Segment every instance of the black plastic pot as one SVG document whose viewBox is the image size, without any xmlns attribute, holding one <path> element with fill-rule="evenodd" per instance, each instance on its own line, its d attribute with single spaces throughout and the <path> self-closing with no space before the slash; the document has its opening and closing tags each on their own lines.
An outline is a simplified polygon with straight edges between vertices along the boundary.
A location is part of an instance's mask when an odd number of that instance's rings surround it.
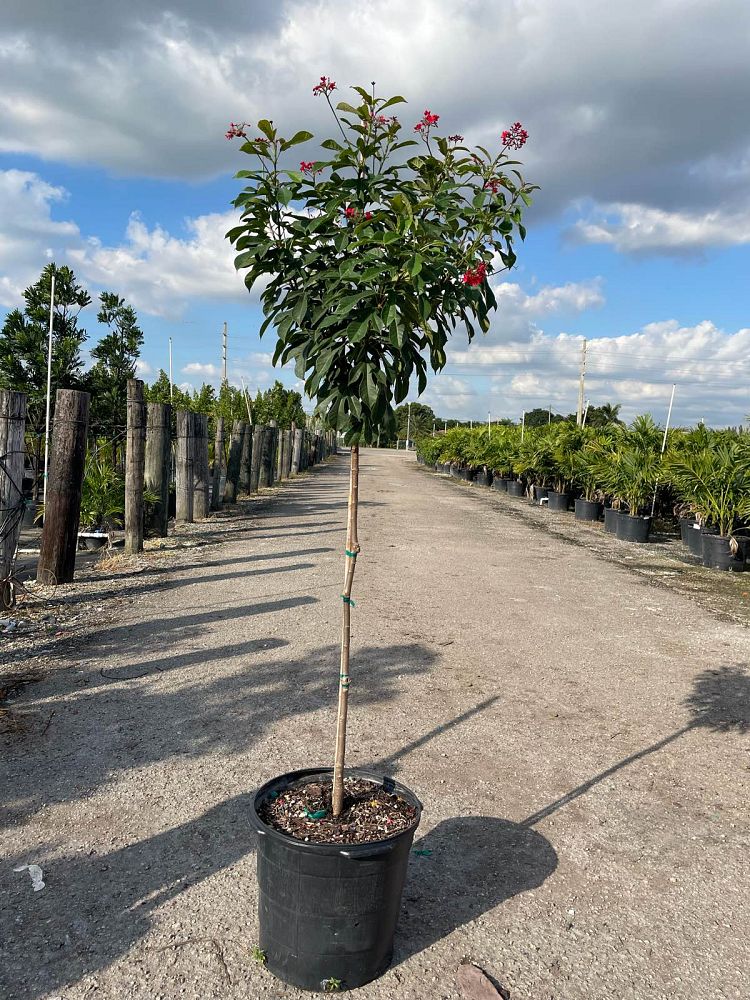
<svg viewBox="0 0 750 1000">
<path fill-rule="evenodd" d="M 695 521 L 693 517 L 684 518 L 680 517 L 679 520 L 679 525 L 681 541 L 686 545 L 689 543 L 689 533 L 693 528 Z"/>
<path fill-rule="evenodd" d="M 518 497 L 522 497 L 525 495 L 525 491 L 522 482 L 518 480 L 509 480 L 507 484 L 507 493 L 512 496 Z"/>
<path fill-rule="evenodd" d="M 477 473 L 474 481 L 479 485 L 486 487 L 490 486 L 492 482 L 492 473 L 485 469 L 480 469 Z"/>
<path fill-rule="evenodd" d="M 460 469 L 458 465 L 451 464 L 450 469 L 450 475 L 455 478 L 462 478 L 462 469 Z"/>
<path fill-rule="evenodd" d="M 610 507 L 605 507 L 604 512 L 604 530 L 609 533 L 616 534 L 618 519 L 619 521 L 620 512 L 618 509 Z"/>
<path fill-rule="evenodd" d="M 549 492 L 548 488 L 543 487 L 534 485 L 533 489 L 535 501 L 539 502 L 543 499 L 547 498 Z"/>
<path fill-rule="evenodd" d="M 575 518 L 582 521 L 597 522 L 600 518 L 602 506 L 598 501 L 589 501 L 583 498 L 579 498 L 574 501 Z"/>
<path fill-rule="evenodd" d="M 548 509 L 554 511 L 567 511 L 569 507 L 570 498 L 568 493 L 562 493 L 552 490 L 548 490 Z"/>
<path fill-rule="evenodd" d="M 492 488 L 500 492 L 508 492 L 508 486 L 509 480 L 498 476 L 494 476 L 492 482 Z"/>
<path fill-rule="evenodd" d="M 476 474 L 473 469 L 467 467 L 461 470 L 461 478 L 468 482 L 473 482 Z"/>
<path fill-rule="evenodd" d="M 93 532 L 83 532 L 79 533 L 79 539 L 87 550 L 96 550 L 105 546 L 109 540 L 109 535 L 105 532 Z"/>
<path fill-rule="evenodd" d="M 701 536 L 702 546 L 702 562 L 705 567 L 726 571 L 742 572 L 745 567 L 744 549 L 738 549 L 737 555 L 731 552 L 731 542 L 730 538 L 710 533 L 703 532 Z"/>
<path fill-rule="evenodd" d="M 641 543 L 647 542 L 649 536 L 651 521 L 651 517 L 643 517 L 620 512 L 617 520 L 616 531 L 616 537 L 620 540 Z"/>
<path fill-rule="evenodd" d="M 32 527 L 34 526 L 37 509 L 37 505 L 31 500 L 26 500 L 22 520 L 22 527 Z"/>
<path fill-rule="evenodd" d="M 700 524 L 694 523 L 691 527 L 687 529 L 687 542 L 690 553 L 698 558 L 702 558 L 702 540 L 703 532 Z"/>
<path fill-rule="evenodd" d="M 386 840 L 364 845 L 316 844 L 295 840 L 267 826 L 258 816 L 258 808 L 265 798 L 304 777 L 331 775 L 330 767 L 295 771 L 269 781 L 255 793 L 251 819 L 258 833 L 257 863 L 259 892 L 259 948 L 265 953 L 267 969 L 283 981 L 306 990 L 323 991 L 327 982 L 339 980 L 343 989 L 353 989 L 374 980 L 390 966 L 394 936 L 413 837 L 421 816 L 421 803 L 407 787 L 381 775 L 357 770 L 346 773 L 374 781 L 408 800 L 418 811 L 412 828 Z"/>
</svg>

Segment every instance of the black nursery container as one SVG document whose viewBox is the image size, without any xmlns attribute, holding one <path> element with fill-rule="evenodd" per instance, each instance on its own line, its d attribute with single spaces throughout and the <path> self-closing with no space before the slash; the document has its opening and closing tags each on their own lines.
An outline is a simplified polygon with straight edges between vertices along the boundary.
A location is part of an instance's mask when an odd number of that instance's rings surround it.
<svg viewBox="0 0 750 1000">
<path fill-rule="evenodd" d="M 533 490 L 534 494 L 534 498 L 537 502 L 541 502 L 542 500 L 547 498 L 549 492 L 548 488 L 534 485 Z"/>
<path fill-rule="evenodd" d="M 608 533 L 616 534 L 618 521 L 621 513 L 618 509 L 610 507 L 605 507 L 604 514 L 604 530 Z"/>
<path fill-rule="evenodd" d="M 570 498 L 568 493 L 563 493 L 552 490 L 548 490 L 548 500 L 547 505 L 549 510 L 556 511 L 567 511 L 569 507 Z"/>
<path fill-rule="evenodd" d="M 616 529 L 616 537 L 620 540 L 642 543 L 647 542 L 649 537 L 651 522 L 650 517 L 643 517 L 620 512 L 617 522 Z"/>
<path fill-rule="evenodd" d="M 687 542 L 690 554 L 702 559 L 702 545 L 703 531 L 700 524 L 694 523 L 691 527 L 687 529 Z"/>
<path fill-rule="evenodd" d="M 742 572 L 745 568 L 745 557 L 744 548 L 739 548 L 736 554 L 732 553 L 730 538 L 710 533 L 703 532 L 701 536 L 702 546 L 702 562 L 705 567 L 726 571 Z"/>
<path fill-rule="evenodd" d="M 505 478 L 494 475 L 492 482 L 492 488 L 499 492 L 508 492 L 508 484 L 509 480 Z"/>
<path fill-rule="evenodd" d="M 413 827 L 387 840 L 357 845 L 307 843 L 294 839 L 266 825 L 257 813 L 261 803 L 274 792 L 280 792 L 299 779 L 331 775 L 331 767 L 295 771 L 266 782 L 255 795 L 251 817 L 258 834 L 257 862 L 259 893 L 259 947 L 266 955 L 266 967 L 282 981 L 306 990 L 324 991 L 329 981 L 340 981 L 342 989 L 353 989 L 376 979 L 391 965 L 394 937 L 412 842 L 421 814 L 421 803 L 408 788 L 393 780 L 367 771 L 348 771 L 347 775 L 369 779 L 404 798 L 418 810 Z"/>
<path fill-rule="evenodd" d="M 481 469 L 476 473 L 475 480 L 476 484 L 481 486 L 488 487 L 492 484 L 492 473 L 485 469 Z"/>
<path fill-rule="evenodd" d="M 596 501 L 591 501 L 581 498 L 577 498 L 574 503 L 575 513 L 575 518 L 582 521 L 597 522 L 601 513 L 602 505 Z"/>
<path fill-rule="evenodd" d="M 689 543 L 689 534 L 696 523 L 693 518 L 687 518 L 679 517 L 679 525 L 681 541 L 687 546 Z"/>
<path fill-rule="evenodd" d="M 507 484 L 507 493 L 512 496 L 518 497 L 522 497 L 525 495 L 525 491 L 522 482 L 518 480 L 509 480 Z"/>
</svg>

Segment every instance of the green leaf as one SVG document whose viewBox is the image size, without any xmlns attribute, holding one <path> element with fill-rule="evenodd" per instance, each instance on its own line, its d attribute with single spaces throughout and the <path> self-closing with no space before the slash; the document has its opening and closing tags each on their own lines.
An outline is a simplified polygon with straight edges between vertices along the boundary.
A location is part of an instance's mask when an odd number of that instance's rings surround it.
<svg viewBox="0 0 750 1000">
<path fill-rule="evenodd" d="M 281 148 L 284 151 L 303 142 L 308 141 L 314 137 L 311 132 L 304 130 L 300 130 L 290 139 L 283 142 Z"/>
<path fill-rule="evenodd" d="M 327 139 L 322 142 L 321 145 L 322 148 L 335 151 L 343 151 L 344 147 L 340 143 L 333 139 Z"/>
<path fill-rule="evenodd" d="M 261 119 L 258 123 L 258 129 L 271 141 L 275 140 L 276 132 L 271 122 L 265 119 Z"/>
<path fill-rule="evenodd" d="M 399 95 L 394 96 L 390 98 L 390 99 L 380 106 L 380 112 L 396 104 L 401 103 L 407 103 L 406 99 Z"/>
<path fill-rule="evenodd" d="M 356 108 L 346 102 L 341 101 L 336 105 L 336 109 L 342 111 L 356 115 L 359 113 Z"/>
<path fill-rule="evenodd" d="M 416 276 L 421 272 L 423 263 L 423 259 L 420 253 L 416 253 L 412 259 L 410 266 L 410 273 L 412 277 Z"/>
<path fill-rule="evenodd" d="M 285 207 L 289 205 L 292 197 L 292 189 L 287 186 L 283 186 L 278 189 L 278 199 Z"/>
</svg>

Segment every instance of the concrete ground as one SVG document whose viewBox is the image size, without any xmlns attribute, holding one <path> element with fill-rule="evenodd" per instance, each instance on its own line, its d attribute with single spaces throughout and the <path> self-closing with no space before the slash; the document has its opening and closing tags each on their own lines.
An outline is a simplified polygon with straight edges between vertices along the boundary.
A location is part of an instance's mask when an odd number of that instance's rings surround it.
<svg viewBox="0 0 750 1000">
<path fill-rule="evenodd" d="M 349 763 L 379 765 L 416 790 L 426 808 L 413 854 L 393 967 L 382 979 L 354 993 L 365 1000 L 457 998 L 456 968 L 466 956 L 487 970 L 514 1000 L 741 1000 L 750 974 L 750 894 L 747 890 L 750 691 L 748 628 L 599 554 L 513 515 L 505 501 L 428 474 L 403 453 L 364 451 L 362 463 L 361 543 L 355 588 Z M 44 679 L 23 689 L 12 705 L 23 724 L 1 744 L 0 994 L 13 1000 L 301 998 L 252 961 L 257 936 L 254 838 L 247 815 L 253 788 L 277 773 L 331 760 L 338 670 L 337 655 L 347 484 L 346 457 L 332 466 L 286 485 L 277 497 L 206 529 L 206 545 L 133 578 L 131 599 L 82 643 L 49 659 Z M 22 863 L 41 865 L 46 888 L 35 893 Z"/>
</svg>

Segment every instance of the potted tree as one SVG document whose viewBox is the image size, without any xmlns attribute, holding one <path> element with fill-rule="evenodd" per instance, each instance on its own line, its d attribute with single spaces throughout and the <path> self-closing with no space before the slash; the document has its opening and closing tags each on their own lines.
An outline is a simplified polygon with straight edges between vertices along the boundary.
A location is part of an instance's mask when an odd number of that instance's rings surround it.
<svg viewBox="0 0 750 1000">
<path fill-rule="evenodd" d="M 652 498 L 659 478 L 660 460 L 658 452 L 628 444 L 616 452 L 616 461 L 612 463 L 610 483 L 620 507 L 617 517 L 615 534 L 618 539 L 623 540 L 644 543 L 648 541 L 652 519 L 642 512 Z M 624 502 L 627 512 L 621 508 Z"/>
<path fill-rule="evenodd" d="M 742 521 L 750 516 L 750 447 L 743 441 L 716 441 L 699 451 L 668 456 L 665 465 L 666 476 L 679 498 L 697 517 L 697 523 L 701 525 L 701 553 L 703 565 L 714 569 L 743 571 L 745 562 L 744 551 L 737 540 L 736 531 Z"/>
<path fill-rule="evenodd" d="M 552 440 L 553 478 L 554 489 L 548 491 L 548 506 L 549 510 L 568 511 L 570 503 L 570 492 L 575 476 L 577 466 L 576 462 L 578 454 L 586 438 L 585 428 L 565 423 L 556 426 L 554 430 L 554 436 Z"/>
<path fill-rule="evenodd" d="M 287 151 L 314 138 L 307 130 L 285 139 L 270 120 L 230 125 L 227 138 L 239 137 L 252 165 L 238 174 L 249 182 L 236 201 L 241 222 L 228 233 L 249 290 L 259 282 L 265 319 L 260 331 L 275 328 L 274 362 L 293 362 L 308 395 L 317 401 L 317 417 L 336 430 L 351 447 L 345 581 L 342 592 L 342 638 L 334 764 L 281 775 L 258 789 L 252 812 L 259 835 L 260 945 L 268 968 L 285 981 L 314 991 L 333 981 L 350 989 L 379 976 L 389 964 L 409 849 L 421 813 L 414 793 L 384 776 L 345 770 L 346 726 L 351 680 L 349 653 L 353 579 L 360 550 L 358 535 L 359 447 L 394 427 L 394 406 L 406 397 L 414 377 L 420 394 L 426 387 L 428 370 L 445 366 L 447 337 L 460 322 L 471 340 L 477 330 L 486 331 L 496 302 L 488 280 L 495 260 L 504 270 L 514 264 L 513 237 L 525 235 L 521 220 L 531 189 L 516 172 L 512 155 L 528 138 L 518 122 L 502 134 L 498 152 L 465 147 L 462 135 L 441 136 L 438 115 L 426 110 L 405 138 L 394 110 L 404 98 L 380 99 L 373 88 L 354 87 L 354 103 L 332 101 L 337 84 L 323 76 L 313 89 L 330 107 L 336 132 L 294 170 L 285 163 Z"/>
</svg>

